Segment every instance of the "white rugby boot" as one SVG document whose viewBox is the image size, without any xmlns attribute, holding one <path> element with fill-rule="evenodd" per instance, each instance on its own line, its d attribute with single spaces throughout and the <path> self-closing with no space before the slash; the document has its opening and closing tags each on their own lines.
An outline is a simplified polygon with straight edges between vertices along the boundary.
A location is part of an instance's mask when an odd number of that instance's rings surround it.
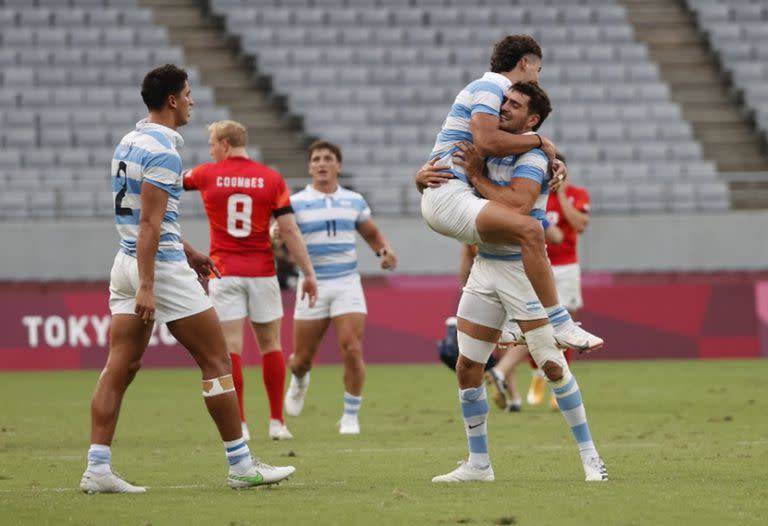
<svg viewBox="0 0 768 526">
<path fill-rule="evenodd" d="M 555 340 L 558 346 L 562 348 L 572 348 L 581 353 L 588 353 L 603 348 L 604 340 L 596 336 L 581 328 L 577 322 L 569 321 L 553 327 Z"/>
<path fill-rule="evenodd" d="M 459 467 L 448 473 L 443 475 L 439 475 L 432 478 L 432 482 L 469 482 L 474 481 L 491 482 L 495 480 L 494 472 L 490 463 L 484 470 L 473 466 L 467 460 L 463 460 L 458 463 Z"/>
<path fill-rule="evenodd" d="M 146 492 L 146 487 L 132 485 L 123 479 L 116 473 L 111 470 L 105 473 L 96 473 L 92 471 L 86 470 L 83 475 L 80 482 L 80 487 L 83 492 L 91 494 L 102 493 L 142 493 Z"/>
<path fill-rule="evenodd" d="M 292 373 L 291 378 L 284 402 L 286 414 L 290 416 L 299 416 L 302 410 L 309 385 L 309 372 L 301 379 L 300 383 Z"/>
<path fill-rule="evenodd" d="M 339 429 L 339 434 L 344 434 L 355 435 L 360 434 L 360 429 L 359 420 L 357 415 L 352 415 L 344 414 L 338 423 Z"/>
<path fill-rule="evenodd" d="M 251 464 L 246 471 L 239 473 L 235 472 L 230 468 L 227 484 L 234 489 L 243 489 L 251 487 L 263 485 L 276 484 L 288 478 L 296 471 L 294 466 L 286 466 L 282 467 L 269 465 L 256 458 L 251 458 Z"/>
<path fill-rule="evenodd" d="M 270 419 L 269 430 L 269 437 L 274 440 L 290 440 L 294 438 L 292 434 L 284 423 L 274 419 Z"/>
<path fill-rule="evenodd" d="M 583 466 L 585 474 L 585 481 L 608 481 L 608 473 L 604 461 L 599 457 L 592 457 L 583 462 Z"/>
</svg>

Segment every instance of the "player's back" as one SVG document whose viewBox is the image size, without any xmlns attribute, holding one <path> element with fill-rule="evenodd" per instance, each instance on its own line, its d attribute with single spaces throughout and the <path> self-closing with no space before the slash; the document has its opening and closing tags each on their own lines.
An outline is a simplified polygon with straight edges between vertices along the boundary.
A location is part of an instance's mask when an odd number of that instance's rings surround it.
<svg viewBox="0 0 768 526">
<path fill-rule="evenodd" d="M 160 239 L 156 256 L 156 261 L 182 261 L 186 259 L 183 249 L 180 227 L 178 221 L 179 200 L 182 190 L 181 172 L 182 164 L 177 148 L 183 146 L 183 139 L 175 130 L 143 120 L 137 123 L 136 129 L 125 135 L 115 149 L 111 165 L 111 178 L 115 208 L 115 222 L 120 238 L 121 251 L 135 258 L 141 211 L 141 186 L 145 183 L 151 184 L 169 193 L 165 214 L 160 227 Z"/>
<path fill-rule="evenodd" d="M 242 157 L 234 157 L 218 162 L 199 165 L 184 176 L 184 187 L 189 190 L 200 190 L 210 225 L 210 253 L 223 275 L 242 276 L 246 277 L 273 276 L 275 272 L 274 260 L 269 233 L 270 216 L 290 210 L 290 199 L 288 190 L 282 177 L 279 173 L 255 161 Z"/>
<path fill-rule="evenodd" d="M 485 113 L 499 117 L 502 103 L 506 92 L 512 84 L 508 79 L 499 73 L 486 72 L 482 77 L 471 82 L 461 90 L 455 99 L 436 139 L 430 158 L 441 156 L 452 150 L 457 143 L 462 141 L 473 142 L 470 126 L 471 116 L 477 113 Z"/>
<path fill-rule="evenodd" d="M 291 196 L 291 203 L 295 211 L 297 223 L 305 240 L 316 275 L 318 279 L 333 279 L 357 273 L 357 257 L 355 246 L 357 224 L 370 219 L 370 209 L 362 195 L 339 186 L 333 194 L 326 194 L 316 190 L 309 185 L 304 189 Z"/>
</svg>

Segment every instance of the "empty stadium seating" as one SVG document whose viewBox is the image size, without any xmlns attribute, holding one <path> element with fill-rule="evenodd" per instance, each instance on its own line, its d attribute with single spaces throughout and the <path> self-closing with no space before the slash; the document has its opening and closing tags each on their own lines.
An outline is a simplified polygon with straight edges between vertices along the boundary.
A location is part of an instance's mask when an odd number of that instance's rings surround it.
<svg viewBox="0 0 768 526">
<path fill-rule="evenodd" d="M 574 183 L 586 185 L 594 197 L 596 211 L 613 212 L 728 208 L 727 186 L 719 180 L 713 163 L 704 160 L 699 146 L 643 45 L 636 43 L 623 6 L 611 0 L 209 0 L 211 11 L 222 17 L 226 32 L 239 37 L 243 53 L 254 57 L 259 73 L 270 77 L 274 91 L 287 97 L 290 112 L 303 119 L 306 135 L 338 141 L 344 149 L 346 172 L 379 213 L 417 214 L 419 197 L 412 185 L 413 171 L 424 161 L 457 90 L 485 71 L 493 42 L 507 33 L 529 32 L 543 44 L 545 59 L 542 80 L 556 109 L 542 130 L 567 153 Z M 167 29 L 152 24 L 152 13 L 134 0 L 0 0 L 0 218 L 108 216 L 112 208 L 106 181 L 113 144 L 145 113 L 137 88 L 147 69 L 164 62 L 184 63 L 183 51 L 169 45 Z M 765 10 L 748 1 L 688 0 L 713 36 L 716 32 L 733 59 L 728 67 L 764 126 L 768 126 L 768 90 L 755 80 L 766 80 Z M 196 104 L 191 125 L 183 130 L 187 145 L 183 152 L 185 165 L 207 160 L 205 122 L 230 116 L 226 109 L 215 106 L 212 91 L 201 84 L 197 69 L 188 67 Z M 203 214 L 197 199 L 182 200 L 185 213 Z"/>
<path fill-rule="evenodd" d="M 167 29 L 153 26 L 151 10 L 139 7 L 136 0 L 46 0 L 28 1 L 0 0 L 0 195 L 0 218 L 110 216 L 114 207 L 108 182 L 110 161 L 115 143 L 147 114 L 140 97 L 140 82 L 148 69 L 167 62 L 184 64 L 183 51 L 169 45 Z M 204 124 L 229 116 L 227 109 L 215 107 L 212 90 L 201 85 L 198 70 L 188 67 L 196 107 L 189 128 L 181 130 L 187 141 L 182 154 L 187 165 L 207 160 L 207 137 Z M 194 204 L 186 206 L 199 213 Z"/>
<path fill-rule="evenodd" d="M 701 149 L 649 58 L 645 47 L 636 43 L 623 7 L 609 0 L 535 1 L 478 1 L 472 6 L 453 0 L 425 2 L 400 1 L 210 0 L 213 11 L 223 17 L 227 30 L 241 38 L 242 51 L 254 57 L 259 71 L 271 77 L 273 90 L 288 97 L 290 110 L 304 119 L 306 133 L 339 142 L 346 152 L 345 170 L 354 175 L 354 185 L 365 191 L 388 212 L 416 212 L 419 197 L 410 190 L 413 172 L 425 159 L 457 90 L 486 70 L 492 43 L 507 33 L 526 32 L 540 40 L 546 57 L 541 79 L 556 109 L 541 131 L 552 137 L 568 156 L 574 181 L 587 186 L 595 194 L 596 210 L 654 210 L 728 207 L 728 186 L 718 180 L 714 165 L 703 160 Z M 671 198 L 675 184 L 707 185 L 707 193 L 693 192 L 685 203 Z"/>
<path fill-rule="evenodd" d="M 731 75 L 734 85 L 741 95 L 747 108 L 753 112 L 758 126 L 764 134 L 768 134 L 768 3 L 764 1 L 746 0 L 687 0 L 689 7 L 696 13 L 699 26 L 706 34 L 713 49 L 718 53 L 722 67 Z"/>
</svg>

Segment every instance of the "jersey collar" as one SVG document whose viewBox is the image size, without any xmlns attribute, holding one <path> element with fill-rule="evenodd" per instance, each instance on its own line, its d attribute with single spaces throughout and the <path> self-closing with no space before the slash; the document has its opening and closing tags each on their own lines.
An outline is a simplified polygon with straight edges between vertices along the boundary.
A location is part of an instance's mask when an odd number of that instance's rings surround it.
<svg viewBox="0 0 768 526">
<path fill-rule="evenodd" d="M 145 118 L 136 123 L 136 131 L 144 133 L 151 132 L 158 132 L 167 137 L 174 146 L 175 149 L 183 148 L 184 144 L 183 137 L 176 131 L 165 126 L 155 123 L 150 123 L 147 118 Z"/>
<path fill-rule="evenodd" d="M 328 194 L 315 189 L 310 182 L 306 187 L 306 191 L 316 197 L 337 197 L 342 189 L 341 185 L 337 184 L 337 189 L 335 192 Z"/>
</svg>

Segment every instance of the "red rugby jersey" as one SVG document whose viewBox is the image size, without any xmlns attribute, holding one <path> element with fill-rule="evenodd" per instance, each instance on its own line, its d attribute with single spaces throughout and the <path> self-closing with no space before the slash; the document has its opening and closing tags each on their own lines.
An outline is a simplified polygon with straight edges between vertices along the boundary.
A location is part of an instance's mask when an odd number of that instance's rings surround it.
<svg viewBox="0 0 768 526">
<path fill-rule="evenodd" d="M 547 218 L 549 222 L 562 230 L 564 237 L 563 242 L 557 245 L 547 244 L 547 251 L 550 261 L 553 266 L 570 264 L 578 262 L 577 247 L 577 240 L 578 234 L 564 216 L 559 200 L 555 192 L 549 194 L 546 210 Z M 586 189 L 569 184 L 565 191 L 567 197 L 577 210 L 586 213 L 590 212 L 590 202 L 589 195 Z"/>
<path fill-rule="evenodd" d="M 210 225 L 210 255 L 223 276 L 258 277 L 274 276 L 276 272 L 272 247 L 269 236 L 270 217 L 292 212 L 289 191 L 281 174 L 255 161 L 242 157 L 233 157 L 223 161 L 199 165 L 185 174 L 183 183 L 186 190 L 200 190 Z"/>
</svg>

